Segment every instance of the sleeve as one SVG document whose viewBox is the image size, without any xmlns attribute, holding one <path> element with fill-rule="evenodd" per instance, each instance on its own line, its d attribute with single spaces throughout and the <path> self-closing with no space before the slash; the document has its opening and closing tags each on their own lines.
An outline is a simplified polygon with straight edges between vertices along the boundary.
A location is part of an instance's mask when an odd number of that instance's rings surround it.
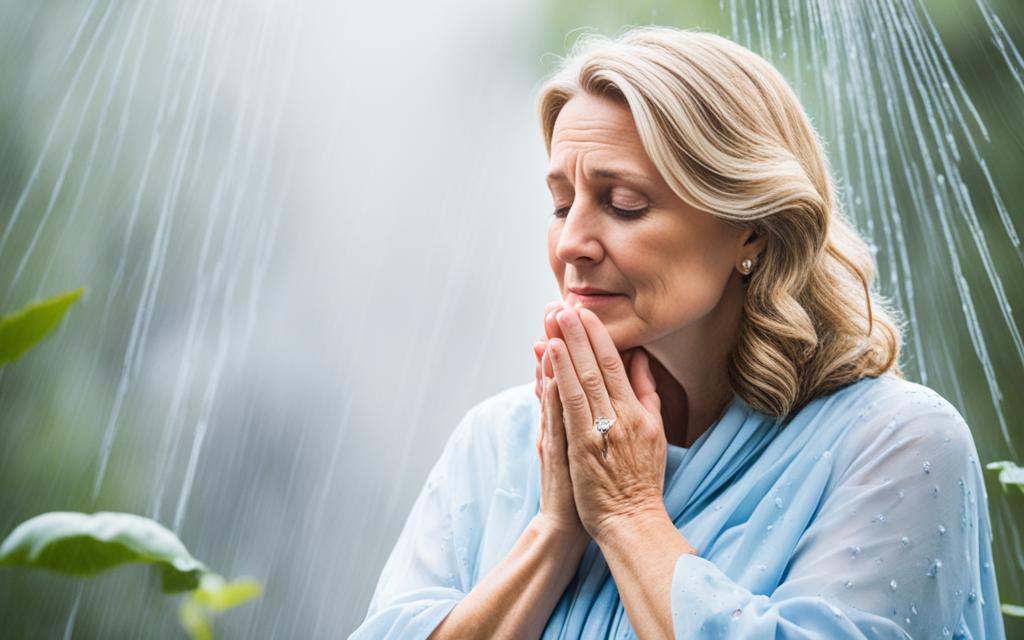
<svg viewBox="0 0 1024 640">
<path fill-rule="evenodd" d="M 834 458 L 836 477 L 798 543 L 779 584 L 770 595 L 754 594 L 704 558 L 685 554 L 677 560 L 672 579 L 671 605 L 675 638 L 1004 638 L 991 555 L 991 532 L 983 476 L 970 430 L 956 409 L 938 394 L 926 388 L 925 401 L 904 404 L 902 416 L 888 412 L 865 427 L 853 427 Z"/>
<path fill-rule="evenodd" d="M 478 407 L 474 407 L 464 417 L 450 436 L 416 500 L 395 545 L 382 570 L 364 620 L 349 636 L 349 640 L 426 639 L 470 589 L 474 581 L 469 559 L 474 556 L 474 534 L 481 532 L 480 497 L 486 491 L 493 466 L 483 434 L 475 435 Z"/>
</svg>

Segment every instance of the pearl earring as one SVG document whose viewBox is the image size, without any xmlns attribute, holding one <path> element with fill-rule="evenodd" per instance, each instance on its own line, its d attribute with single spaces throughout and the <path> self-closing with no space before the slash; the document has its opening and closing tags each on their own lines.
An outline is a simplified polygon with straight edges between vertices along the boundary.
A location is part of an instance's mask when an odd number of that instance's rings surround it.
<svg viewBox="0 0 1024 640">
<path fill-rule="evenodd" d="M 749 274 L 752 270 L 753 266 L 753 261 L 749 258 L 745 258 L 741 261 L 740 268 L 741 273 L 745 275 Z"/>
</svg>

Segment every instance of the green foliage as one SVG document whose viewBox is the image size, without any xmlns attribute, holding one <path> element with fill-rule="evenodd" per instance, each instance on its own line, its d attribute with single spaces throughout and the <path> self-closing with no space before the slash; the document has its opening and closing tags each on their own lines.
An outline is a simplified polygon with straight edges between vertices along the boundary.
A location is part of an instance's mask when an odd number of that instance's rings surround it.
<svg viewBox="0 0 1024 640">
<path fill-rule="evenodd" d="M 998 479 L 1004 490 L 1007 490 L 1009 485 L 1015 485 L 1024 493 L 1024 468 L 1020 467 L 1015 463 L 1011 461 L 997 461 L 986 464 L 986 469 L 999 471 Z"/>
<path fill-rule="evenodd" d="M 74 512 L 52 512 L 39 515 L 20 524 L 0 545 L 0 565 L 41 568 L 77 576 L 90 576 L 126 563 L 151 563 L 161 568 L 163 592 L 171 593 L 192 591 L 179 609 L 179 619 L 187 631 L 198 640 L 209 640 L 213 637 L 209 621 L 210 617 L 259 596 L 262 592 L 259 583 L 245 579 L 227 582 L 189 554 L 183 543 L 170 531 L 154 521 L 134 514 L 109 512 L 90 514 Z"/>
<path fill-rule="evenodd" d="M 262 590 L 260 584 L 253 580 L 243 579 L 227 583 L 221 576 L 211 573 L 202 575 L 200 586 L 184 602 L 179 610 L 179 618 L 182 625 L 196 640 L 211 640 L 213 636 L 209 622 L 211 616 L 239 605 L 261 595 Z"/>
<path fill-rule="evenodd" d="M 1001 611 L 1006 615 L 1014 617 L 1024 618 L 1024 606 L 1008 604 L 1001 604 Z"/>
<path fill-rule="evenodd" d="M 84 291 L 82 287 L 51 298 L 34 302 L 20 310 L 0 317 L 0 366 L 16 360 L 24 353 L 50 333 L 59 323 L 70 306 L 79 299 Z"/>
<path fill-rule="evenodd" d="M 185 547 L 174 534 L 154 521 L 133 514 L 106 512 L 87 514 L 72 512 L 52 512 L 33 517 L 20 525 L 0 544 L 0 565 L 13 565 L 47 569 L 77 576 L 91 576 L 124 563 L 150 563 L 161 567 L 163 591 L 171 593 L 192 590 L 199 587 L 200 577 L 208 569 L 190 555 Z"/>
</svg>

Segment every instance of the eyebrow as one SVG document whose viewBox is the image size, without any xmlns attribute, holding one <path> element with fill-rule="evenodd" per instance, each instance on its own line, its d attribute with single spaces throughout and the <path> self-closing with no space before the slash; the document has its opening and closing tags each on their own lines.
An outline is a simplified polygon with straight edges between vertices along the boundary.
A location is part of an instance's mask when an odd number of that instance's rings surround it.
<svg viewBox="0 0 1024 640">
<path fill-rule="evenodd" d="M 628 179 L 643 183 L 648 185 L 652 184 L 650 179 L 645 175 L 637 172 L 606 169 L 596 169 L 590 173 L 594 178 L 614 179 Z M 557 170 L 547 174 L 546 179 L 547 182 L 569 182 L 563 171 Z"/>
</svg>

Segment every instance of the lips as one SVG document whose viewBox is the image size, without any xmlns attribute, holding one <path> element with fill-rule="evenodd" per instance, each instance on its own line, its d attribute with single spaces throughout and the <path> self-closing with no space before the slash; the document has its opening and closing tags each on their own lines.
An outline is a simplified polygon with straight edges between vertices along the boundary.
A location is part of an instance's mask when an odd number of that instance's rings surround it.
<svg viewBox="0 0 1024 640">
<path fill-rule="evenodd" d="M 568 290 L 573 293 L 579 295 L 620 295 L 615 292 L 592 287 L 570 287 Z"/>
</svg>

